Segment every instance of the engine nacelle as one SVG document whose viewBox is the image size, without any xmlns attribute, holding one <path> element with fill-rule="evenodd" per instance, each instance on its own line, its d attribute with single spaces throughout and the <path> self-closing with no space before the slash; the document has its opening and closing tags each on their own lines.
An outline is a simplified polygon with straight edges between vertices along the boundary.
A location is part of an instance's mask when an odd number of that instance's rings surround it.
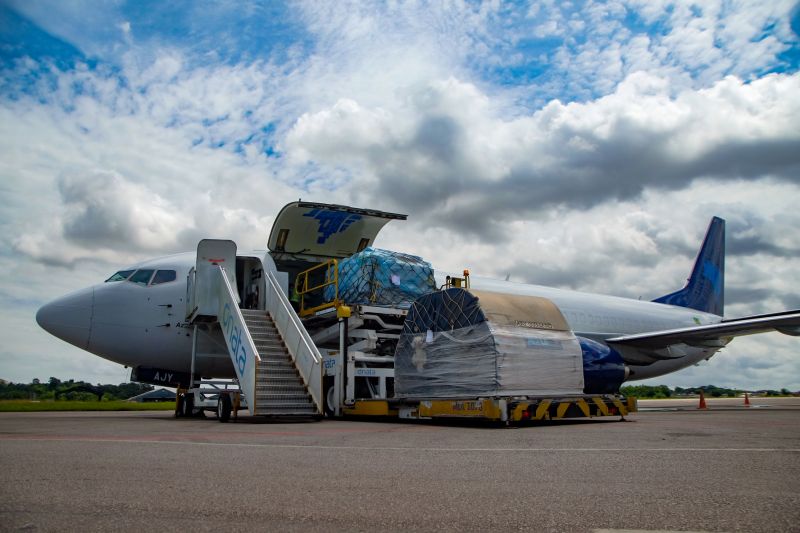
<svg viewBox="0 0 800 533">
<path fill-rule="evenodd" d="M 578 337 L 583 357 L 584 387 L 584 394 L 611 394 L 618 393 L 621 385 L 627 377 L 627 369 L 621 355 L 615 350 L 604 344 L 582 337 Z"/>
</svg>

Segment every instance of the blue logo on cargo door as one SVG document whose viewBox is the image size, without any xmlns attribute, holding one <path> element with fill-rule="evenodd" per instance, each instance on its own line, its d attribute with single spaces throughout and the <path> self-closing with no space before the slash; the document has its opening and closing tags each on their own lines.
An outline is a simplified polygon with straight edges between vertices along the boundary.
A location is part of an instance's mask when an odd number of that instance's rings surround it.
<svg viewBox="0 0 800 533">
<path fill-rule="evenodd" d="M 361 215 L 354 214 L 338 211 L 330 211 L 319 209 L 314 209 L 302 216 L 307 217 L 311 217 L 317 220 L 319 225 L 318 231 L 320 235 L 317 240 L 317 244 L 324 244 L 332 234 L 344 232 L 352 223 L 362 219 Z"/>
</svg>

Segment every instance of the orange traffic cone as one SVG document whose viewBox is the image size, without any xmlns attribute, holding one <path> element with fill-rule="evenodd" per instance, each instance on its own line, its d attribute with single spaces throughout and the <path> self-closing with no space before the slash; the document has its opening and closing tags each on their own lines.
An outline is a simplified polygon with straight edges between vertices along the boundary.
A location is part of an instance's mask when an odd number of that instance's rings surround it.
<svg viewBox="0 0 800 533">
<path fill-rule="evenodd" d="M 706 400 L 705 402 L 704 393 L 701 389 L 700 393 L 700 397 L 699 402 L 698 409 L 707 409 Z"/>
<path fill-rule="evenodd" d="M 747 392 L 745 392 L 745 396 L 744 403 L 745 407 L 750 407 L 751 405 L 749 398 L 749 396 Z"/>
</svg>

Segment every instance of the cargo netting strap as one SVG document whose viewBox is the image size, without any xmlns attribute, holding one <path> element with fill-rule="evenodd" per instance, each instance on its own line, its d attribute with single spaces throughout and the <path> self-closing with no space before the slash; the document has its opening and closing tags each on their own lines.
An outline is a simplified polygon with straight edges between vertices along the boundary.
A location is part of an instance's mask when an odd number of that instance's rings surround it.
<svg viewBox="0 0 800 533">
<path fill-rule="evenodd" d="M 456 330 L 479 324 L 486 321 L 486 317 L 480 307 L 479 299 L 466 290 L 458 288 L 452 288 L 424 296 L 416 300 L 409 310 L 404 326 L 403 333 L 413 334 L 430 330 L 434 332 Z"/>
</svg>

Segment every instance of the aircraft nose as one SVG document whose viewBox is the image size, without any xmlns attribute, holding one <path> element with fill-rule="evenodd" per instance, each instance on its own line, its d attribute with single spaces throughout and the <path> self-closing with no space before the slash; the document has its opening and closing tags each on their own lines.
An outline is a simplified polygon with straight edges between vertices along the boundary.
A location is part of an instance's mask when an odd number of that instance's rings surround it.
<svg viewBox="0 0 800 533">
<path fill-rule="evenodd" d="M 88 349 L 93 311 L 94 289 L 89 288 L 74 292 L 51 302 L 40 308 L 36 315 L 36 321 L 44 330 L 61 339 L 82 349 Z"/>
</svg>

